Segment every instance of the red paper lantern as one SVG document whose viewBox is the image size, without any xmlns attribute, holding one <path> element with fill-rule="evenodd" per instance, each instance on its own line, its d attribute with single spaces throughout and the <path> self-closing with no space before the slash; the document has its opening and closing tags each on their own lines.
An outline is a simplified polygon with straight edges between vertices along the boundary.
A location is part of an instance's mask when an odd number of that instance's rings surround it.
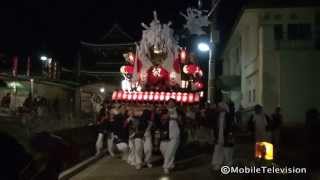
<svg viewBox="0 0 320 180">
<path fill-rule="evenodd" d="M 183 68 L 183 72 L 186 74 L 190 74 L 195 75 L 195 74 L 200 72 L 200 71 L 202 72 L 200 67 L 198 65 L 194 64 L 188 64 L 190 65 L 185 65 Z"/>
<path fill-rule="evenodd" d="M 194 98 L 194 102 L 199 102 L 200 101 L 200 97 L 199 93 L 195 93 Z"/>
<path fill-rule="evenodd" d="M 120 71 L 122 74 L 133 74 L 134 70 L 134 67 L 129 65 L 124 65 L 126 66 L 121 66 Z"/>
<path fill-rule="evenodd" d="M 176 92 L 172 92 L 170 97 L 171 99 L 175 99 L 176 100 L 177 93 Z"/>
<path fill-rule="evenodd" d="M 189 93 L 188 98 L 188 103 L 193 103 L 194 101 L 194 94 L 193 93 Z"/>
<path fill-rule="evenodd" d="M 168 101 L 171 97 L 171 93 L 169 92 L 168 91 L 165 95 L 165 101 Z"/>
<path fill-rule="evenodd" d="M 133 92 L 133 97 L 132 98 L 135 102 L 137 100 L 138 96 L 139 95 L 135 92 Z"/>
<path fill-rule="evenodd" d="M 154 97 L 154 101 L 158 101 L 160 97 L 160 93 L 159 92 L 155 92 Z"/>
<path fill-rule="evenodd" d="M 133 94 L 132 93 L 128 93 L 128 95 L 127 100 L 130 101 L 132 100 L 133 96 Z"/>
<path fill-rule="evenodd" d="M 178 92 L 176 96 L 176 101 L 179 102 L 181 101 L 182 97 L 182 93 L 180 92 Z"/>
<path fill-rule="evenodd" d="M 199 82 L 195 82 L 195 86 L 197 90 L 203 89 L 204 85 L 203 83 L 198 81 Z"/>
<path fill-rule="evenodd" d="M 146 101 L 148 100 L 148 92 L 144 92 L 143 96 L 143 100 Z"/>
<path fill-rule="evenodd" d="M 183 93 L 182 100 L 183 103 L 186 103 L 188 100 L 188 93 Z"/>
<path fill-rule="evenodd" d="M 161 92 L 160 95 L 159 99 L 161 100 L 159 101 L 164 101 L 165 99 L 165 92 Z"/>
<path fill-rule="evenodd" d="M 151 101 L 153 101 L 154 97 L 154 92 L 149 92 L 148 100 Z"/>
<path fill-rule="evenodd" d="M 143 99 L 143 92 L 138 92 L 138 101 L 142 101 Z"/>
<path fill-rule="evenodd" d="M 117 91 L 113 91 L 112 98 L 112 100 L 116 100 L 117 98 Z"/>
<path fill-rule="evenodd" d="M 127 100 L 128 98 L 128 93 L 127 92 L 123 92 L 122 96 L 122 100 Z"/>
<path fill-rule="evenodd" d="M 122 96 L 123 92 L 122 91 L 118 91 L 117 94 L 117 100 L 122 100 Z"/>
</svg>

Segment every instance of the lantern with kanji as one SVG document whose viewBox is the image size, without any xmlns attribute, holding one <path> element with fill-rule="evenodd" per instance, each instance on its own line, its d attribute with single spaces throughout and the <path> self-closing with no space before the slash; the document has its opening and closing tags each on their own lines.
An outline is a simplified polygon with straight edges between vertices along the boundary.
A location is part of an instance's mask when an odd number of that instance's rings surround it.
<svg viewBox="0 0 320 180">
<path fill-rule="evenodd" d="M 123 65 L 125 66 L 121 66 L 120 71 L 121 73 L 126 75 L 129 74 L 131 74 L 129 75 L 133 74 L 134 70 L 134 67 L 130 65 Z"/>
</svg>

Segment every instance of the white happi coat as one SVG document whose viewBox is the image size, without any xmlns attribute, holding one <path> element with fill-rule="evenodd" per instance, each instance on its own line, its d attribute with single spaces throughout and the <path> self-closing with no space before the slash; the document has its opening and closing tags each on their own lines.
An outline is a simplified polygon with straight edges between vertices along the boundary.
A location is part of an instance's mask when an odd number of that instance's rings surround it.
<svg viewBox="0 0 320 180">
<path fill-rule="evenodd" d="M 169 169 L 174 168 L 175 155 L 179 145 L 180 139 L 180 130 L 179 126 L 177 122 L 178 115 L 175 109 L 176 108 L 173 108 L 169 109 L 169 114 L 170 118 L 169 125 L 169 141 L 161 141 L 160 145 L 160 149 L 162 154 L 164 158 L 163 168 L 165 169 Z"/>
</svg>

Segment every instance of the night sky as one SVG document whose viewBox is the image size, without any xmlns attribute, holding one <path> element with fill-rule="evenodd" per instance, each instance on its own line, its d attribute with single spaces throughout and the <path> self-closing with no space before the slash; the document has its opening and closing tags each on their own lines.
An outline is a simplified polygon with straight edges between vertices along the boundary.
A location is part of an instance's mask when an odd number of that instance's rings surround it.
<svg viewBox="0 0 320 180">
<path fill-rule="evenodd" d="M 172 21 L 174 28 L 181 28 L 184 22 L 183 17 L 179 15 L 179 11 L 183 11 L 188 7 L 197 6 L 197 0 L 160 0 L 156 1 L 150 0 L 89 0 L 85 1 L 75 0 L 26 0 L 22 1 L 12 0 L 8 3 L 2 4 L 0 10 L 0 20 L 1 24 L 0 31 L 0 53 L 37 56 L 43 52 L 47 52 L 60 59 L 66 64 L 70 64 L 73 60 L 79 47 L 79 40 L 93 42 L 105 35 L 114 23 L 118 23 L 127 33 L 133 36 L 136 40 L 140 39 L 142 28 L 140 24 L 142 22 L 149 23 L 152 19 L 152 11 L 157 10 L 160 21 L 165 22 Z M 210 0 L 203 0 L 204 8 L 209 9 Z"/>
<path fill-rule="evenodd" d="M 90 42 L 94 42 L 104 36 L 115 22 L 118 24 L 129 34 L 137 40 L 140 39 L 142 28 L 140 24 L 142 22 L 149 23 L 152 19 L 152 11 L 157 10 L 160 20 L 165 23 L 171 20 L 175 29 L 181 29 L 185 22 L 183 17 L 178 13 L 189 7 L 196 7 L 198 0 L 93 0 L 7 0 L 1 2 L 0 13 L 0 55 L 3 54 L 38 57 L 42 54 L 46 53 L 60 60 L 63 64 L 70 65 L 74 62 L 79 46 L 79 42 L 82 40 Z M 315 2 L 320 0 L 221 0 L 218 12 L 219 16 L 218 24 L 221 31 L 222 39 L 226 38 L 242 5 L 248 1 L 253 2 L 257 1 L 261 4 L 284 4 L 298 2 L 306 5 L 306 1 L 311 1 Z M 210 9 L 211 0 L 203 0 L 203 9 Z"/>
</svg>

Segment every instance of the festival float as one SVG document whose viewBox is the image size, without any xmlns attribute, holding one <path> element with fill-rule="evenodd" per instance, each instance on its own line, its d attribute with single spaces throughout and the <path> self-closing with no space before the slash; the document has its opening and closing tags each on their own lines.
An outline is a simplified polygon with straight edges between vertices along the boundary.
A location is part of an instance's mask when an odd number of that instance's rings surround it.
<svg viewBox="0 0 320 180">
<path fill-rule="evenodd" d="M 128 52 L 123 55 L 126 63 L 121 66 L 120 71 L 124 79 L 121 83 L 121 90 L 115 90 L 112 94 L 112 100 L 118 102 L 135 103 L 139 102 L 144 103 L 164 103 L 170 99 L 174 99 L 181 104 L 188 104 L 199 103 L 203 97 L 204 84 L 202 79 L 203 71 L 197 63 L 196 57 L 191 53 L 188 52 L 186 48 L 180 47 L 174 37 L 174 32 L 171 27 L 171 22 L 165 24 L 161 24 L 157 17 L 157 13 L 154 11 L 154 18 L 149 26 L 143 23 L 141 24 L 144 28 L 141 41 L 137 43 L 135 52 Z"/>
</svg>

